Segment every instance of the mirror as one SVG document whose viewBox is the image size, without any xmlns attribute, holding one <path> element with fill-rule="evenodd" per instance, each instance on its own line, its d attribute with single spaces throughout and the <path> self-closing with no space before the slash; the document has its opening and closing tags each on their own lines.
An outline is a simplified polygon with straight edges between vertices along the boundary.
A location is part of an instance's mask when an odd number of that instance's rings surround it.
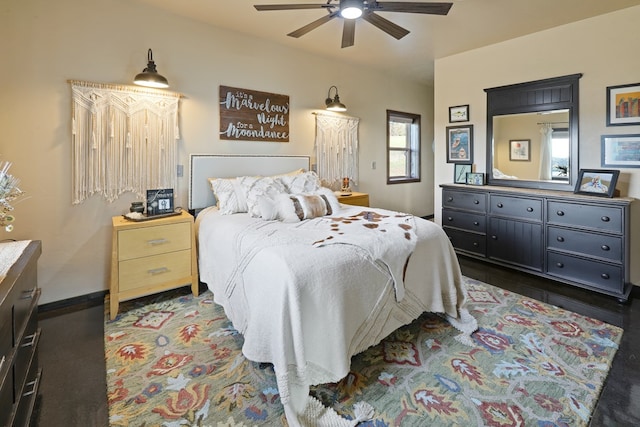
<svg viewBox="0 0 640 427">
<path fill-rule="evenodd" d="M 489 145 L 487 149 L 487 183 L 491 185 L 573 191 L 578 173 L 578 80 L 581 74 L 567 76 L 487 89 L 487 140 Z"/>
</svg>

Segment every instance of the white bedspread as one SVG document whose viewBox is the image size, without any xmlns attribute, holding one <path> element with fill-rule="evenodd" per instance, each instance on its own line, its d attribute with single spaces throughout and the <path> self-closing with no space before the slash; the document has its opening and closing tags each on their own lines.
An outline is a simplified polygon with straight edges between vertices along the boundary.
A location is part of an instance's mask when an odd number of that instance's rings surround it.
<svg viewBox="0 0 640 427">
<path fill-rule="evenodd" d="M 398 268 L 372 255 L 372 251 L 355 244 L 317 245 L 325 237 L 332 221 L 331 217 L 317 218 L 296 223 L 285 223 L 252 218 L 245 214 L 222 215 L 214 208 L 208 208 L 197 216 L 200 280 L 208 285 L 217 303 L 223 306 L 234 326 L 244 337 L 243 354 L 252 361 L 273 363 L 280 394 L 290 425 L 299 425 L 294 414 L 301 414 L 306 406 L 310 385 L 339 381 L 348 373 L 352 356 L 379 342 L 395 329 L 412 321 L 425 311 L 444 314 L 466 337 L 477 328 L 476 322 L 463 307 L 464 295 L 458 261 L 448 238 L 439 226 L 423 219 L 411 217 L 412 231 L 417 237 L 417 244 L 409 246 L 412 253 L 404 273 L 403 298 L 397 298 L 394 277 L 398 275 Z M 396 212 L 345 205 L 339 216 L 344 217 L 368 211 L 387 216 L 395 216 Z"/>
</svg>

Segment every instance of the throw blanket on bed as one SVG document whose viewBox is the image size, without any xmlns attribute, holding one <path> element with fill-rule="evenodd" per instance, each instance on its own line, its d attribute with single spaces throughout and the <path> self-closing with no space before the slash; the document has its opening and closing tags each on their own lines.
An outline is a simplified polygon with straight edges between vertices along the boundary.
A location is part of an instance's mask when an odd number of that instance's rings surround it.
<svg viewBox="0 0 640 427">
<path fill-rule="evenodd" d="M 251 361 L 273 363 L 280 395 L 290 426 L 307 424 L 310 409 L 317 405 L 309 395 L 309 385 L 340 381 L 348 373 L 352 356 L 375 344 L 399 327 L 409 323 L 426 311 L 444 314 L 468 338 L 478 325 L 464 308 L 464 292 L 456 255 L 446 235 L 439 226 L 423 219 L 395 217 L 396 213 L 379 209 L 371 209 L 371 219 L 380 214 L 380 221 L 357 220 L 378 225 L 386 220 L 384 227 L 399 227 L 405 219 L 413 228 L 417 242 L 406 269 L 403 298 L 397 299 L 391 270 L 398 271 L 398 264 L 404 266 L 411 247 L 405 243 L 402 248 L 403 255 L 396 260 L 381 249 L 365 249 L 356 244 L 323 244 L 317 243 L 331 236 L 341 241 L 341 230 L 364 242 L 356 231 L 358 227 L 342 222 L 332 231 L 333 218 L 325 217 L 290 223 L 252 218 L 247 214 L 221 215 L 214 208 L 197 215 L 200 278 L 213 291 L 215 302 L 223 306 L 234 326 L 244 337 L 243 354 Z M 345 218 L 359 215 L 363 207 L 347 207 L 339 213 Z M 386 258 L 391 267 L 375 258 Z M 362 233 L 373 234 L 366 226 Z"/>
<path fill-rule="evenodd" d="M 404 297 L 404 276 L 409 259 L 416 246 L 417 238 L 415 231 L 414 216 L 405 214 L 386 215 L 371 211 L 362 211 L 354 215 L 325 218 L 318 224 L 329 228 L 327 237 L 315 242 L 313 246 L 320 247 L 335 244 L 344 244 L 353 245 L 365 251 L 371 257 L 374 262 L 381 262 L 388 270 L 393 280 L 396 298 L 399 303 Z"/>
</svg>

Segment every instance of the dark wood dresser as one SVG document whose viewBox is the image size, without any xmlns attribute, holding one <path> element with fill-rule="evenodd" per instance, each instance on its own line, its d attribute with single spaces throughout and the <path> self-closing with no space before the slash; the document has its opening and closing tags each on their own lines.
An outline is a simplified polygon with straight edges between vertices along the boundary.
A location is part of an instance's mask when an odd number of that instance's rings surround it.
<svg viewBox="0 0 640 427">
<path fill-rule="evenodd" d="M 13 261 L 6 271 L 0 282 L 0 426 L 28 426 L 36 399 L 41 371 L 38 365 L 37 349 L 40 335 L 37 316 L 37 306 L 40 294 L 37 278 L 37 262 L 42 250 L 40 241 L 29 241 L 14 261 L 7 253 L 17 253 L 13 250 L 14 246 L 21 248 L 20 242 L 0 243 L 0 245 L 12 245 L 11 250 L 0 249 L 1 257 Z"/>
</svg>

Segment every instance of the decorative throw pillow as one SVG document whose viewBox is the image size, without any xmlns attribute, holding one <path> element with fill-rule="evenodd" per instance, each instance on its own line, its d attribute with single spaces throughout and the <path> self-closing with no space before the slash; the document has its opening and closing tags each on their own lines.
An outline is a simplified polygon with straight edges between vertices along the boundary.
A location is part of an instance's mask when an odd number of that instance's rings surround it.
<svg viewBox="0 0 640 427">
<path fill-rule="evenodd" d="M 308 193 L 302 194 L 281 194 L 271 201 L 267 200 L 261 200 L 262 217 L 266 220 L 278 219 L 284 222 L 296 222 L 317 217 L 336 214 L 340 209 L 340 205 L 334 193 L 325 187 L 312 194 Z"/>
<path fill-rule="evenodd" d="M 216 203 L 221 214 L 229 215 L 228 214 L 247 212 L 248 208 L 246 199 L 242 190 L 240 183 L 239 178 L 224 179 L 220 178 L 209 178 L 209 181 L 216 199 Z"/>
<path fill-rule="evenodd" d="M 321 183 L 317 174 L 313 170 L 295 175 L 290 175 L 282 176 L 281 178 L 288 192 L 293 194 L 304 193 L 313 193 L 321 188 Z"/>
<path fill-rule="evenodd" d="M 268 198 L 273 199 L 279 194 L 286 193 L 286 189 L 280 178 L 264 177 L 239 177 L 239 182 L 246 199 L 247 205 L 247 212 L 253 217 L 261 217 L 259 201 L 262 198 Z"/>
</svg>

